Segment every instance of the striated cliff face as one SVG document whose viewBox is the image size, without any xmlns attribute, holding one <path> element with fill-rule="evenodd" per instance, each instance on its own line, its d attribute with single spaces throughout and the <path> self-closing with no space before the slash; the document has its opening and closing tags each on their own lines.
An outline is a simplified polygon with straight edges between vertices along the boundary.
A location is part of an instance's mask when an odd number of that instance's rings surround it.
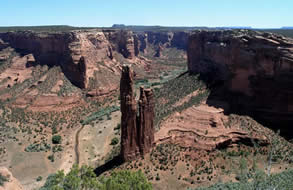
<svg viewBox="0 0 293 190">
<path fill-rule="evenodd" d="M 293 120 L 293 40 L 285 37 L 267 33 L 262 33 L 245 30 L 227 31 L 198 31 L 191 35 L 188 42 L 188 68 L 190 73 L 200 73 L 202 78 L 211 86 L 211 94 L 210 99 L 215 98 L 222 99 L 229 102 L 231 107 L 231 111 L 250 115 L 256 119 L 264 123 L 286 131 L 288 126 Z"/>
<path fill-rule="evenodd" d="M 156 57 L 160 57 L 161 55 L 162 50 L 166 48 L 175 48 L 186 51 L 187 47 L 188 38 L 190 34 L 189 32 L 182 31 L 178 32 L 174 32 L 160 31 L 156 32 L 152 31 L 148 31 L 144 32 L 140 32 L 136 33 L 137 44 L 137 48 L 140 52 L 147 53 L 147 50 L 150 45 L 154 48 Z"/>
<path fill-rule="evenodd" d="M 133 86 L 133 72 L 129 67 L 125 66 L 122 69 L 121 81 L 120 83 L 121 113 L 122 113 L 121 118 L 121 154 L 124 160 L 131 160 L 135 158 L 139 153 L 139 151 L 137 139 L 137 123 L 136 119 L 137 115 L 137 111 L 134 91 Z"/>
<path fill-rule="evenodd" d="M 187 44 L 188 32 L 134 32 L 127 30 L 90 30 L 66 32 L 39 32 L 25 31 L 0 33 L 0 50 L 10 46 L 22 55 L 32 54 L 37 64 L 52 66 L 61 66 L 63 72 L 70 81 L 79 88 L 89 89 L 91 95 L 108 87 L 114 83 L 118 86 L 121 68 L 122 58 L 128 60 L 131 63 L 135 63 L 141 52 L 146 54 L 146 49 L 151 46 L 156 52 L 155 56 L 160 57 L 162 49 L 173 47 L 185 50 Z M 106 80 L 96 73 L 104 73 L 109 76 L 112 80 Z M 119 54 L 123 56 L 120 58 Z M 96 83 L 99 83 L 97 87 Z"/>
<path fill-rule="evenodd" d="M 91 30 L 87 31 L 77 31 L 62 33 L 39 33 L 27 31 L 25 32 L 16 32 L 0 33 L 0 48 L 3 48 L 9 45 L 17 50 L 20 54 L 33 54 L 37 64 L 52 66 L 60 66 L 67 77 L 72 83 L 81 88 L 89 88 L 89 78 L 95 78 L 95 71 L 98 72 L 106 68 L 108 70 L 119 78 L 119 67 L 115 66 L 116 62 L 113 58 L 115 52 L 122 54 L 126 59 L 131 59 L 135 58 L 134 41 L 133 35 L 131 31 L 108 30 L 103 31 L 99 30 Z"/>
<path fill-rule="evenodd" d="M 154 140 L 154 132 L 155 134 L 154 127 L 154 114 L 155 116 L 154 109 L 154 95 L 152 90 L 150 89 L 145 89 L 141 86 L 140 91 L 139 107 L 138 128 L 138 143 L 141 154 L 143 155 L 150 152 L 150 148 L 153 146 Z"/>
<path fill-rule="evenodd" d="M 123 66 L 120 86 L 121 108 L 121 156 L 124 161 L 129 161 L 134 159 L 139 156 L 149 152 L 153 145 L 154 141 L 154 100 L 153 91 L 149 89 L 145 89 L 141 86 L 140 92 L 139 107 L 137 113 L 137 103 L 135 97 L 133 86 L 133 73 L 132 69 L 128 66 Z M 139 113 L 139 115 L 136 114 Z"/>
<path fill-rule="evenodd" d="M 126 58 L 127 58 L 131 59 L 135 57 L 135 50 L 134 35 L 132 31 L 124 30 L 115 31 L 111 30 L 105 30 L 104 33 L 107 39 L 108 39 L 112 46 L 112 49 L 120 53 Z"/>
</svg>

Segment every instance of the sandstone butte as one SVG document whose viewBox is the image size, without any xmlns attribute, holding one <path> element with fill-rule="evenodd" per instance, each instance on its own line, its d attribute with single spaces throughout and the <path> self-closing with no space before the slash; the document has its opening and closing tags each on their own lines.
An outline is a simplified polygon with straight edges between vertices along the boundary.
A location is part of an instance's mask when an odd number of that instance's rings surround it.
<svg viewBox="0 0 293 190">
<path fill-rule="evenodd" d="M 133 79 L 134 75 L 131 67 L 127 65 L 123 65 L 122 69 L 122 73 L 120 85 L 121 109 L 121 156 L 123 161 L 130 161 L 141 155 L 148 153 L 152 147 L 154 143 L 154 101 L 153 90 L 149 89 L 140 88 L 140 97 L 138 103 L 138 110 L 137 107 L 137 103 L 135 99 L 135 94 L 133 86 Z"/>
</svg>

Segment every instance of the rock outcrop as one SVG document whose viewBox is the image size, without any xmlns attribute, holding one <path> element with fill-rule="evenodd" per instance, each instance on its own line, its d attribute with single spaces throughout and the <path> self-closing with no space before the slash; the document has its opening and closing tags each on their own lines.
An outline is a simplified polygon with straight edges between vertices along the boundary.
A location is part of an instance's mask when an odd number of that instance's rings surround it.
<svg viewBox="0 0 293 190">
<path fill-rule="evenodd" d="M 74 30 L 66 32 L 44 32 L 20 31 L 0 33 L 0 61 L 7 63 L 12 60 L 8 69 L 2 68 L 0 79 L 5 80 L 11 72 L 10 65 L 15 65 L 13 57 L 17 56 L 25 58 L 29 55 L 34 59 L 29 59 L 20 72 L 12 72 L 20 75 L 25 74 L 22 78 L 25 80 L 31 79 L 35 80 L 33 75 L 34 71 L 39 65 L 43 66 L 47 65 L 50 70 L 56 67 L 61 68 L 59 72 L 75 86 L 85 90 L 87 96 L 97 99 L 101 99 L 101 96 L 105 96 L 119 90 L 119 82 L 122 64 L 126 63 L 137 65 L 137 69 L 143 68 L 147 72 L 149 72 L 152 60 L 145 57 L 151 57 L 156 56 L 168 60 L 170 55 L 172 61 L 174 57 L 173 50 L 169 51 L 165 48 L 175 48 L 180 49 L 179 55 L 174 55 L 181 60 L 186 60 L 186 43 L 189 32 L 165 31 L 137 31 L 110 29 L 105 30 L 99 29 L 92 29 L 90 30 Z M 2 83 L 0 89 L 10 88 L 17 83 L 9 80 L 10 84 Z M 25 98 L 32 101 L 35 95 Z M 38 93 L 35 89 L 34 94 Z M 8 96 L 0 97 L 10 98 Z M 23 100 L 18 101 L 23 103 Z M 23 104 L 24 108 L 27 105 Z"/>
<path fill-rule="evenodd" d="M 144 32 L 139 32 L 135 34 L 138 42 L 137 45 L 140 52 L 147 53 L 147 49 L 150 45 L 154 48 L 156 56 L 159 57 L 158 51 L 161 51 L 166 48 L 174 48 L 186 51 L 187 47 L 188 38 L 190 34 L 190 32 L 184 31 L 177 32 L 163 31 L 156 31 L 158 32 L 150 31 L 146 31 Z"/>
<path fill-rule="evenodd" d="M 234 115 L 233 114 L 228 116 L 224 114 L 222 108 L 216 108 L 213 106 L 206 105 L 204 101 L 199 105 L 190 107 L 179 113 L 178 112 L 173 114 L 161 123 L 161 127 L 155 136 L 155 140 L 156 144 L 165 143 L 170 143 L 179 145 L 186 148 L 191 147 L 201 150 L 213 151 L 213 150 L 225 148 L 239 144 L 243 144 L 253 146 L 252 140 L 262 146 L 268 145 L 269 141 L 268 137 L 273 135 L 273 131 L 262 126 L 249 117 Z"/>
<path fill-rule="evenodd" d="M 139 107 L 138 128 L 138 144 L 141 154 L 143 155 L 149 152 L 151 147 L 153 146 L 154 140 L 154 114 L 155 116 L 154 109 L 154 95 L 152 90 L 150 89 L 145 89 L 141 86 L 140 91 Z"/>
<path fill-rule="evenodd" d="M 120 53 L 126 58 L 131 59 L 135 57 L 136 56 L 135 52 L 135 44 L 134 35 L 132 31 L 126 30 L 121 30 L 117 31 L 113 30 L 105 30 L 104 33 L 107 39 L 111 42 L 112 48 L 116 51 Z"/>
<path fill-rule="evenodd" d="M 286 131 L 285 125 L 290 125 L 293 121 L 293 40 L 285 37 L 269 33 L 264 33 L 246 30 L 228 30 L 224 31 L 198 31 L 190 36 L 188 44 L 188 68 L 190 73 L 200 73 L 202 78 L 208 83 L 211 88 L 211 93 L 210 98 L 219 98 L 229 102 L 233 112 L 241 113 L 249 115 L 265 124 L 267 124 Z"/>
<path fill-rule="evenodd" d="M 128 66 L 124 66 L 122 69 L 122 73 L 120 85 L 121 111 L 122 115 L 121 116 L 121 154 L 123 159 L 126 160 L 131 160 L 135 158 L 139 153 L 139 151 L 137 139 L 137 111 L 134 91 L 133 86 L 133 71 Z"/>
<path fill-rule="evenodd" d="M 4 41 L 0 39 L 0 50 L 7 48 L 9 45 L 7 43 L 3 42 Z"/>
<path fill-rule="evenodd" d="M 154 99 L 152 90 L 148 89 L 140 88 L 141 95 L 140 96 L 138 112 L 137 111 L 137 103 L 135 99 L 135 95 L 133 87 L 133 79 L 134 75 L 132 70 L 129 65 L 124 65 L 122 69 L 122 74 L 120 86 L 121 110 L 122 113 L 121 118 L 121 156 L 124 161 L 129 161 L 134 159 L 139 156 L 149 152 L 154 142 Z"/>
<path fill-rule="evenodd" d="M 64 32 L 60 33 L 56 32 L 41 32 L 41 33 L 29 31 L 0 33 L 0 49 L 9 46 L 16 49 L 17 52 L 21 54 L 33 54 L 37 64 L 52 66 L 60 66 L 66 76 L 72 83 L 80 88 L 93 88 L 89 84 L 90 78 L 95 81 L 95 72 L 100 72 L 106 69 L 110 72 L 112 72 L 114 77 L 119 81 L 119 77 L 120 69 L 117 65 L 117 61 L 113 60 L 115 52 L 122 55 L 127 59 L 131 59 L 135 58 L 134 36 L 131 31 L 115 30 L 90 30 L 86 31 L 80 31 Z M 101 80 L 99 80 L 100 87 L 104 87 Z"/>
</svg>

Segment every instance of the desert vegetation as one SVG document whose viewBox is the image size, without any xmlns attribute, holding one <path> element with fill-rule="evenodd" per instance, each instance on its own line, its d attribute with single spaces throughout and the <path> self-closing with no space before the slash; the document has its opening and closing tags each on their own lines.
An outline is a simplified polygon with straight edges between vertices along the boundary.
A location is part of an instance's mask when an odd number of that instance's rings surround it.
<svg viewBox="0 0 293 190">
<path fill-rule="evenodd" d="M 9 181 L 8 180 L 8 178 L 7 177 L 2 175 L 1 173 L 0 175 L 0 186 L 3 186 L 5 182 Z"/>
<path fill-rule="evenodd" d="M 190 75 L 186 73 L 176 78 L 163 83 L 162 88 L 155 88 L 155 92 L 156 104 L 155 110 L 156 118 L 155 123 L 158 125 L 161 120 L 165 118 L 172 113 L 176 111 L 179 112 L 193 105 L 197 105 L 202 101 L 208 96 L 209 92 L 206 88 L 204 83 L 199 80 L 199 75 Z M 187 101 L 180 104 L 176 106 L 175 103 L 180 101 L 180 100 L 196 91 L 196 89 L 199 93 L 193 96 Z"/>
<path fill-rule="evenodd" d="M 80 168 L 75 164 L 71 169 L 69 173 L 65 174 L 64 171 L 59 171 L 55 174 L 50 175 L 47 179 L 45 185 L 39 190 L 45 190 L 58 189 L 62 190 L 77 189 L 84 190 L 88 189 L 107 190 L 123 190 L 136 189 L 151 190 L 152 186 L 147 180 L 141 171 L 136 172 L 128 171 L 117 171 L 113 172 L 110 176 L 105 176 L 97 178 L 92 168 L 87 166 L 83 166 Z"/>
</svg>

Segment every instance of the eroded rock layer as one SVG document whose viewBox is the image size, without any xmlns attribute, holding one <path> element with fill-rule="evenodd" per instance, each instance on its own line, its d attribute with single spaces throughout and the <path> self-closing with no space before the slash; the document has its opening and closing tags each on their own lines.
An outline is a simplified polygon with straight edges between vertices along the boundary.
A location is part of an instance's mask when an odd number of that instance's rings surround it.
<svg viewBox="0 0 293 190">
<path fill-rule="evenodd" d="M 140 93 L 141 93 L 139 103 L 139 114 L 137 111 L 137 105 L 134 92 L 133 85 L 133 71 L 128 65 L 124 65 L 122 69 L 122 74 L 120 86 L 121 108 L 121 156 L 124 161 L 129 161 L 134 159 L 139 156 L 149 152 L 154 142 L 154 102 L 153 91 L 149 89 L 145 89 L 141 86 Z"/>
<path fill-rule="evenodd" d="M 90 80 L 100 80 L 100 86 L 103 87 L 103 82 L 96 77 L 96 73 L 105 70 L 107 70 L 112 73 L 113 77 L 117 76 L 119 81 L 120 68 L 117 65 L 117 60 L 113 60 L 115 52 L 122 55 L 127 59 L 131 59 L 135 58 L 134 41 L 133 35 L 131 31 L 110 30 L 91 30 L 87 31 L 76 31 L 60 33 L 56 32 L 57 33 L 40 33 L 28 31 L 20 32 L 14 32 L 0 33 L 0 48 L 4 48 L 7 46 L 14 48 L 21 54 L 32 54 L 36 60 L 36 64 L 52 66 L 60 66 L 68 79 L 75 85 L 81 88 L 94 88 L 89 83 Z"/>
<path fill-rule="evenodd" d="M 118 30 L 110 29 L 106 30 L 95 29 L 91 30 L 76 30 L 68 32 L 44 32 L 22 31 L 0 33 L 0 50 L 9 47 L 13 48 L 21 55 L 32 55 L 35 60 L 35 64 L 26 66 L 47 65 L 51 67 L 56 66 L 60 66 L 63 72 L 73 85 L 83 89 L 88 89 L 92 96 L 94 92 L 99 91 L 109 88 L 114 83 L 118 89 L 121 67 L 121 63 L 139 63 L 141 67 L 144 67 L 144 59 L 139 56 L 140 53 L 146 53 L 147 49 L 156 51 L 152 56 L 161 57 L 163 49 L 170 48 L 176 48 L 182 50 L 186 50 L 188 36 L 189 32 L 173 32 L 163 31 L 153 32 L 149 31 L 135 32 L 128 30 Z M 108 75 L 106 80 L 101 73 Z"/>
<path fill-rule="evenodd" d="M 122 75 L 120 85 L 121 110 L 122 115 L 121 116 L 121 155 L 124 160 L 132 160 L 138 155 L 139 151 L 137 139 L 137 115 L 136 117 L 137 111 L 136 104 L 133 86 L 133 71 L 128 66 L 124 66 L 122 69 Z"/>
<path fill-rule="evenodd" d="M 187 50 L 187 46 L 188 38 L 191 32 L 183 31 L 178 32 L 162 31 L 155 32 L 153 31 L 147 31 L 143 32 L 139 32 L 135 34 L 135 37 L 137 41 L 137 49 L 141 52 L 146 53 L 149 46 L 153 46 L 154 47 L 156 52 L 154 56 L 160 57 L 161 53 L 161 51 L 165 48 L 175 48 L 183 50 Z"/>
<path fill-rule="evenodd" d="M 229 102 L 233 111 L 239 112 L 250 115 L 263 122 L 274 126 L 280 128 L 284 125 L 292 123 L 293 117 L 293 40 L 285 37 L 269 33 L 264 33 L 245 30 L 228 30 L 226 31 L 198 31 L 190 36 L 188 44 L 188 68 L 190 73 L 200 73 L 202 77 L 210 86 L 212 91 L 210 98 L 216 97 Z"/>
<path fill-rule="evenodd" d="M 149 152 L 154 142 L 154 113 L 154 95 L 152 90 L 150 89 L 145 89 L 141 86 L 140 91 L 139 108 L 138 129 L 138 143 L 141 154 L 143 155 Z"/>
</svg>

